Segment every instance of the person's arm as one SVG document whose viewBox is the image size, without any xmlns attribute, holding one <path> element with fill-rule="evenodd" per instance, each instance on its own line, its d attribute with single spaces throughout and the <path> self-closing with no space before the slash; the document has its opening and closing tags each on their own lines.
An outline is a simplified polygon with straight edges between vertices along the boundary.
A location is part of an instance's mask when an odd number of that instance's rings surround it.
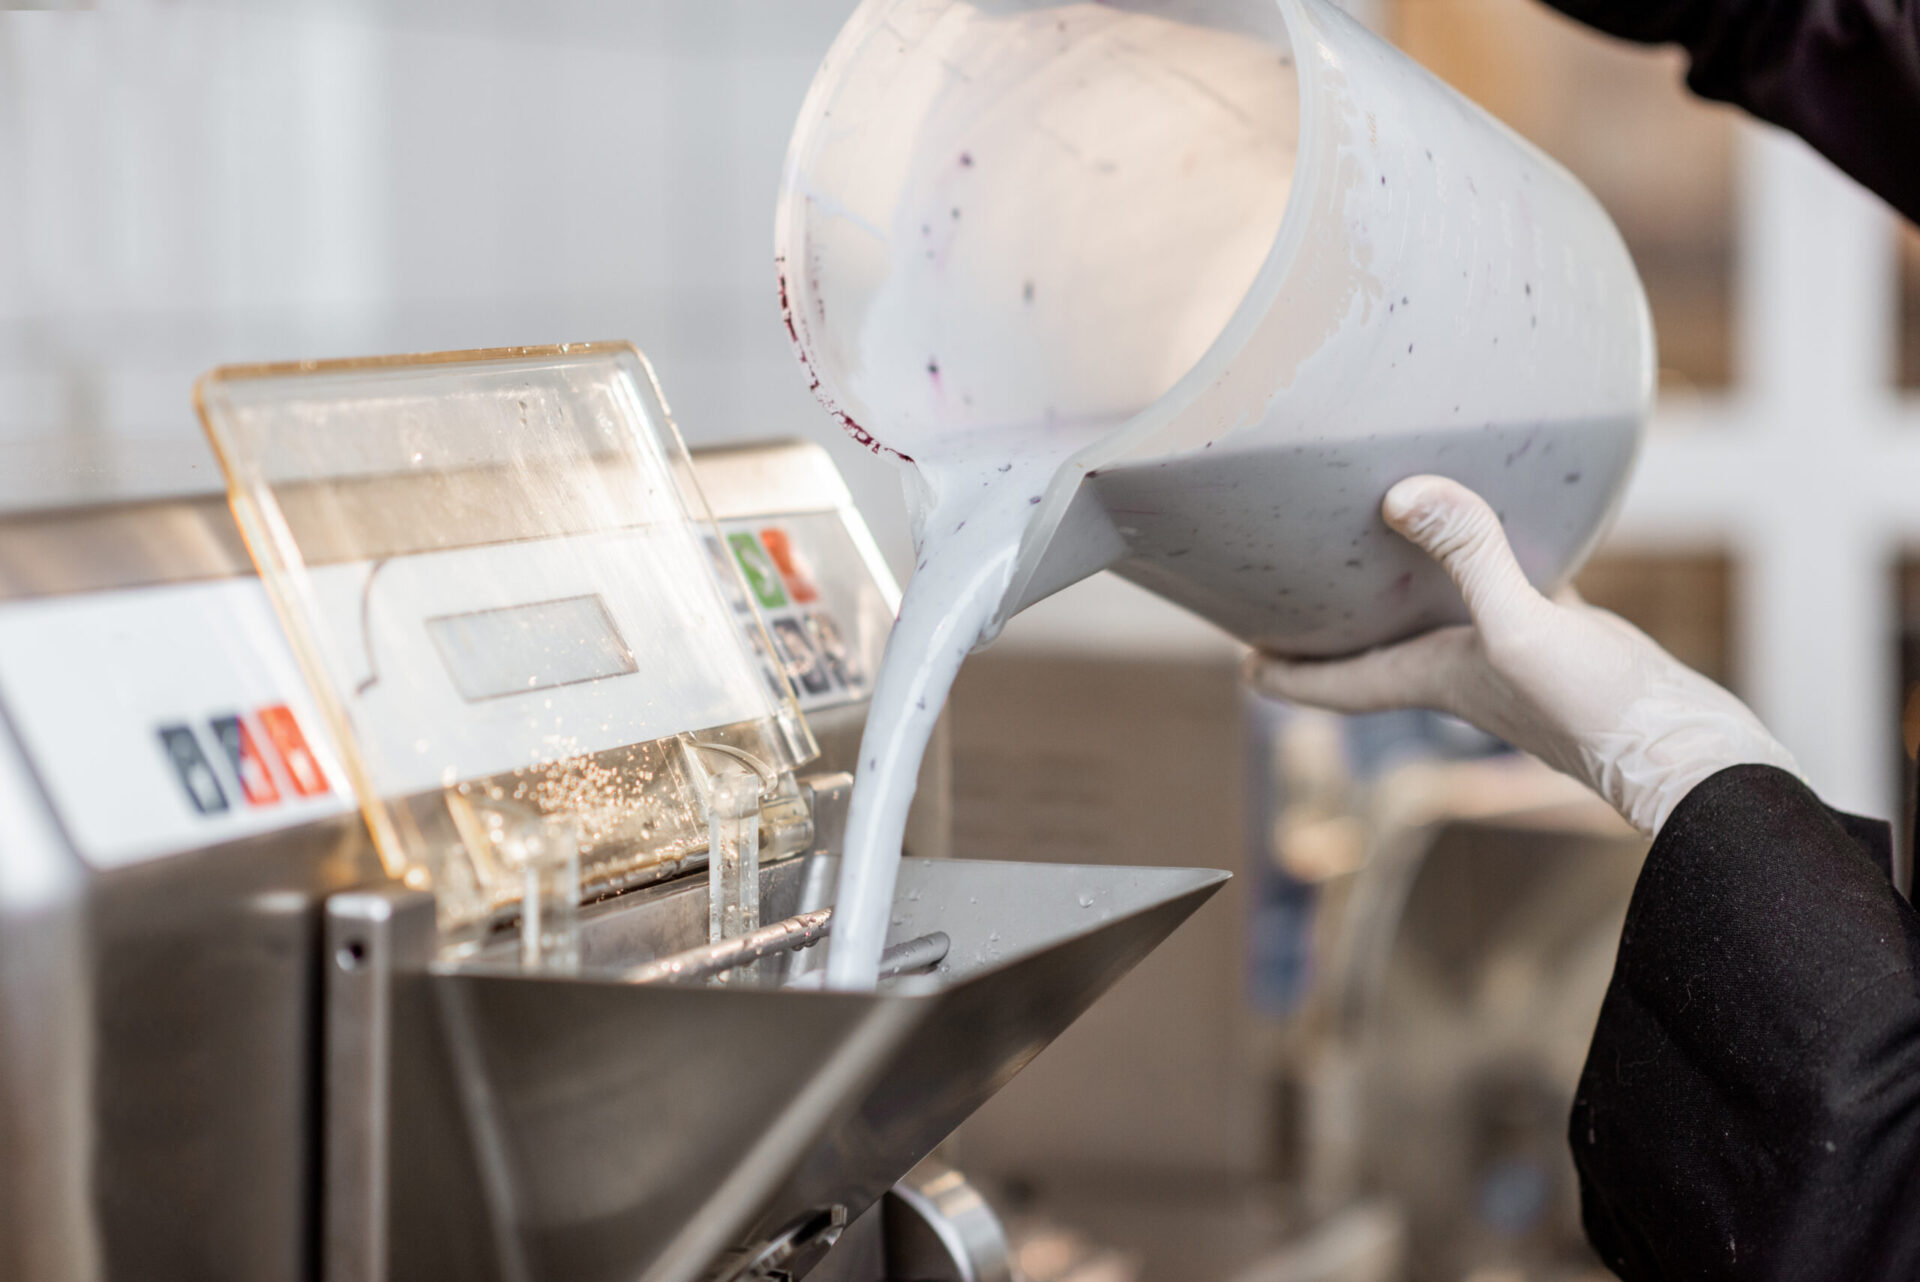
<svg viewBox="0 0 1920 1282">
<path fill-rule="evenodd" d="M 1625 1278 L 1912 1279 L 1920 1273 L 1920 921 L 1886 878 L 1887 829 L 1827 810 L 1799 779 L 1769 766 L 1727 768 L 1693 788 L 1662 828 L 1635 889 L 1618 958 L 1569 1122 L 1588 1235 L 1605 1263 Z"/>
<path fill-rule="evenodd" d="M 1890 884 L 1886 828 L 1827 810 L 1793 772 L 1792 759 L 1745 706 L 1616 617 L 1573 600 L 1548 601 L 1525 580 L 1492 510 L 1456 482 L 1425 476 L 1396 484 L 1381 506 L 1387 522 L 1434 558 L 1458 584 L 1473 621 L 1349 659 L 1311 663 L 1263 657 L 1249 661 L 1250 679 L 1267 692 L 1348 712 L 1418 705 L 1453 712 L 1587 782 L 1655 841 L 1640 876 L 1570 1124 L 1589 1236 L 1607 1264 L 1629 1280 L 1686 1278 L 1859 1279 L 1920 1277 L 1920 922 Z"/>
<path fill-rule="evenodd" d="M 1679 43 L 1690 55 L 1689 87 L 1704 97 L 1732 103 L 1797 134 L 1913 221 L 1920 222 L 1920 5 L 1908 0 L 1547 0 L 1555 8 L 1602 31 L 1642 43 Z"/>
</svg>

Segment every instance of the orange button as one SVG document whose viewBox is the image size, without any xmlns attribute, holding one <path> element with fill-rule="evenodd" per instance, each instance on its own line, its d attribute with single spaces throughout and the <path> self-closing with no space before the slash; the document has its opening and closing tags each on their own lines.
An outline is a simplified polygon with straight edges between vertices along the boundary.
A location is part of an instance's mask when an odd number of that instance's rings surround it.
<svg viewBox="0 0 1920 1282">
<path fill-rule="evenodd" d="M 285 705 L 274 705 L 260 710 L 258 715 L 262 726 L 279 755 L 294 790 L 300 796 L 320 795 L 329 791 L 328 781 L 312 753 L 294 716 Z"/>
<path fill-rule="evenodd" d="M 779 527 L 766 527 L 759 532 L 761 541 L 770 557 L 774 560 L 793 600 L 802 604 L 814 602 L 818 599 L 818 591 L 808 577 L 787 533 Z"/>
<path fill-rule="evenodd" d="M 238 779 L 243 795 L 250 805 L 260 806 L 278 803 L 280 795 L 264 757 L 247 725 L 239 716 L 230 715 L 212 718 L 210 725 Z"/>
</svg>

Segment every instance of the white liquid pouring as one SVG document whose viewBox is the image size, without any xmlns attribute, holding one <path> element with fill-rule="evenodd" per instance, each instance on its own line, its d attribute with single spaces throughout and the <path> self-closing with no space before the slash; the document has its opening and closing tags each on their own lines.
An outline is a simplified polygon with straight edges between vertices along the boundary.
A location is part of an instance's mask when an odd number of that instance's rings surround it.
<svg viewBox="0 0 1920 1282">
<path fill-rule="evenodd" d="M 788 326 L 823 403 L 863 442 L 910 455 L 932 499 L 915 507 L 922 558 L 885 661 L 858 770 L 828 972 L 837 987 L 868 987 L 884 940 L 906 808 L 927 738 L 965 652 L 992 626 L 1019 559 L 1042 551 L 1024 533 L 1071 445 L 1056 425 L 1120 421 L 1156 403 L 1174 417 L 1126 445 L 1088 452 L 1083 504 L 1040 581 L 1056 589 L 1084 553 L 1247 640 L 1295 654 L 1339 654 L 1458 617 L 1458 596 L 1438 571 L 1378 521 L 1378 498 L 1400 476 L 1437 470 L 1474 486 L 1506 516 L 1520 561 L 1540 583 L 1565 573 L 1603 527 L 1634 453 L 1650 402 L 1654 359 L 1643 294 L 1615 229 L 1579 185 L 1321 0 L 1244 5 L 1224 27 L 1207 23 L 1230 6 L 1179 7 L 1189 24 L 1114 5 L 1010 6 L 869 0 L 816 85 L 795 137 L 777 237 Z M 1287 39 L 1248 26 L 1262 11 L 1284 21 L 1310 68 L 1309 183 L 1292 193 L 1301 98 Z M 1241 325 L 1234 315 L 1270 250 L 1290 255 Z M 1289 194 L 1298 195 L 1298 238 L 1281 239 Z"/>
<path fill-rule="evenodd" d="M 1057 435 L 1040 450 L 1003 437 L 1002 448 L 921 465 L 921 477 L 937 498 L 921 525 L 919 560 L 909 582 L 877 676 L 860 750 L 827 966 L 828 987 L 861 990 L 874 984 L 888 927 L 901 850 L 920 765 L 934 727 L 964 658 L 982 641 L 1014 573 L 1020 540 L 1052 475 L 1085 440 Z"/>
<path fill-rule="evenodd" d="M 962 661 L 985 638 L 1012 579 L 1025 534 L 1056 471 L 1082 448 L 1165 393 L 1218 336 L 1268 254 L 1292 178 L 1296 94 L 1291 61 L 1262 39 L 1090 3 L 997 14 L 957 4 L 909 55 L 920 64 L 896 77 L 917 127 L 885 235 L 885 282 L 844 314 L 830 300 L 873 281 L 872 238 L 843 219 L 816 235 L 807 262 L 819 316 L 862 315 L 852 366 L 873 439 L 912 455 L 922 501 L 916 505 L 918 558 L 878 674 L 856 773 L 827 965 L 828 987 L 871 988 L 885 942 L 901 846 L 922 755 Z"/>
</svg>

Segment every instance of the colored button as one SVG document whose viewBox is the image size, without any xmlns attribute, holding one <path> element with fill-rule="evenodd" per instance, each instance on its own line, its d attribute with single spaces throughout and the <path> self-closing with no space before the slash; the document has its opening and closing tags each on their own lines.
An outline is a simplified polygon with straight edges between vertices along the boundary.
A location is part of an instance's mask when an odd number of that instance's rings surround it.
<svg viewBox="0 0 1920 1282">
<path fill-rule="evenodd" d="M 211 718 L 209 724 L 239 782 L 242 794 L 250 805 L 259 806 L 277 803 L 280 795 L 267 764 L 246 724 L 236 714 Z"/>
<path fill-rule="evenodd" d="M 702 542 L 708 553 L 724 594 L 735 611 L 743 615 L 752 615 L 753 607 L 728 554 L 720 539 L 712 535 L 702 534 Z"/>
<path fill-rule="evenodd" d="M 850 691 L 859 692 L 865 681 L 864 671 L 845 641 L 844 637 L 831 615 L 824 611 L 812 611 L 805 614 L 802 620 L 809 636 L 835 679 Z"/>
<path fill-rule="evenodd" d="M 736 532 L 728 535 L 728 542 L 754 596 L 762 607 L 770 609 L 784 607 L 788 602 L 774 566 L 757 538 L 751 532 Z"/>
<path fill-rule="evenodd" d="M 789 676 L 809 695 L 818 696 L 831 691 L 831 680 L 819 656 L 797 622 L 790 618 L 780 618 L 773 621 L 774 635 L 787 660 Z"/>
<path fill-rule="evenodd" d="M 776 565 L 794 602 L 801 604 L 811 603 L 817 600 L 819 593 L 805 571 L 804 565 L 786 531 L 778 527 L 767 527 L 758 532 L 768 554 Z"/>
<path fill-rule="evenodd" d="M 178 724 L 158 727 L 158 735 L 191 805 L 201 815 L 226 811 L 229 804 L 216 776 L 195 735 L 188 726 Z"/>
<path fill-rule="evenodd" d="M 275 748 L 295 793 L 301 796 L 319 795 L 329 791 L 328 781 L 313 755 L 293 714 L 284 704 L 259 709 L 258 717 L 268 739 Z"/>
<path fill-rule="evenodd" d="M 785 666 L 775 654 L 767 637 L 756 621 L 745 629 L 758 659 L 762 674 L 770 692 L 778 702 L 786 700 L 793 694 L 785 673 Z"/>
</svg>

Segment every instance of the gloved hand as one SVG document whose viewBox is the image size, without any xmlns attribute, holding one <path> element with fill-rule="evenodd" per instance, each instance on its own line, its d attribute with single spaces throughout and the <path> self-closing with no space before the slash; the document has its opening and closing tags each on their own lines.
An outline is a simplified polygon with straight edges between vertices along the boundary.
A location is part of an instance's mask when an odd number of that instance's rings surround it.
<svg viewBox="0 0 1920 1282">
<path fill-rule="evenodd" d="M 1450 712 L 1589 785 L 1644 834 L 1653 835 L 1692 787 L 1729 765 L 1764 762 L 1798 774 L 1792 756 L 1731 693 L 1673 659 L 1643 633 L 1612 613 L 1588 605 L 1569 592 L 1551 601 L 1528 583 L 1490 506 L 1463 485 L 1438 476 L 1417 476 L 1388 491 L 1381 508 L 1387 524 L 1435 559 L 1459 587 L 1473 623 L 1441 629 L 1342 661 L 1293 661 L 1255 654 L 1247 664 L 1255 688 L 1282 698 L 1347 713 L 1415 706 Z"/>
</svg>

